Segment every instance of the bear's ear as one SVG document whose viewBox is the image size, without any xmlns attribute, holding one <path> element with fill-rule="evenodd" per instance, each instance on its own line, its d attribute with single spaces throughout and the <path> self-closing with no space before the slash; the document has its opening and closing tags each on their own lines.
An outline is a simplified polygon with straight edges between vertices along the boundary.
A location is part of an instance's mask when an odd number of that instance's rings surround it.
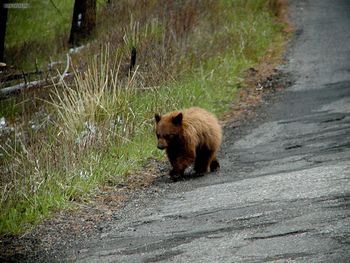
<svg viewBox="0 0 350 263">
<path fill-rule="evenodd" d="M 160 121 L 161 117 L 157 112 L 155 115 L 156 124 L 157 123 Z"/>
<path fill-rule="evenodd" d="M 183 117 L 183 114 L 180 112 L 177 116 L 173 117 L 172 121 L 174 125 L 181 125 Z"/>
</svg>

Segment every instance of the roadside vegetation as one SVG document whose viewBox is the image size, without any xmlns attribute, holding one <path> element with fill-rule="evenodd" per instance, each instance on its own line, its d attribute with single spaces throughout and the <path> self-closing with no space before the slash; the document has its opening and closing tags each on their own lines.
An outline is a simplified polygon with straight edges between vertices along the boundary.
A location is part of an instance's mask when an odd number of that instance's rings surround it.
<svg viewBox="0 0 350 263">
<path fill-rule="evenodd" d="M 35 96 L 30 103 L 35 112 L 19 117 L 21 124 L 7 132 L 6 139 L 1 138 L 0 183 L 0 234 L 19 234 L 57 210 L 71 207 L 75 201 L 82 202 L 88 200 L 98 187 L 105 185 L 115 186 L 129 174 L 140 169 L 151 159 L 164 159 L 163 152 L 157 151 L 153 129 L 155 112 L 164 113 L 171 110 L 194 106 L 206 108 L 219 116 L 228 110 L 242 81 L 242 72 L 249 67 L 254 67 L 270 48 L 281 43 L 283 26 L 278 22 L 271 8 L 274 1 L 264 0 L 240 1 L 164 1 L 160 0 L 144 1 L 121 0 L 113 2 L 105 8 L 100 6 L 96 38 L 87 44 L 82 51 L 71 56 L 70 70 L 74 76 L 45 91 L 45 96 Z M 4 110 L 1 114 L 13 115 L 14 111 L 25 114 L 24 106 L 16 102 L 8 112 Z M 130 57 L 132 49 L 136 50 L 136 64 L 130 71 Z M 40 42 L 40 38 L 33 38 Z"/>
</svg>

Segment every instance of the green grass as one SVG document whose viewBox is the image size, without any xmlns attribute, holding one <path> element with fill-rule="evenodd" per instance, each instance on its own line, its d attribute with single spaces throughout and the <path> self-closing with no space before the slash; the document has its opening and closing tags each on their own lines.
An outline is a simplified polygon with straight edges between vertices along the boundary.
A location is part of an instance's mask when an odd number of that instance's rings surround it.
<svg viewBox="0 0 350 263">
<path fill-rule="evenodd" d="M 51 1 L 56 5 L 54 6 L 50 1 L 34 0 L 29 1 L 21 1 L 21 3 L 29 2 L 29 8 L 23 9 L 9 9 L 8 18 L 6 40 L 6 46 L 9 47 L 21 45 L 25 42 L 29 42 L 41 40 L 52 40 L 56 34 L 69 31 L 71 20 L 74 1 L 70 0 Z"/>
<path fill-rule="evenodd" d="M 242 71 L 255 65 L 273 43 L 282 41 L 281 34 L 282 26 L 276 23 L 275 18 L 268 9 L 269 1 L 218 1 L 197 5 L 191 2 L 187 7 L 173 6 L 180 14 L 174 17 L 180 20 L 167 20 L 168 16 L 162 16 L 164 11 L 155 0 L 137 10 L 133 9 L 134 17 L 127 20 L 125 26 L 113 31 L 101 31 L 99 41 L 75 60 L 84 60 L 85 69 L 75 73 L 74 82 L 67 82 L 57 86 L 51 100 L 46 102 L 45 109 L 52 117 L 45 129 L 34 132 L 23 131 L 9 147 L 4 147 L 6 171 L 1 177 L 0 234 L 16 234 L 39 222 L 43 218 L 50 216 L 52 211 L 69 207 L 72 201 L 87 201 L 100 185 L 116 185 L 128 174 L 141 169 L 150 158 L 157 159 L 165 158 L 164 153 L 156 149 L 156 142 L 154 134 L 154 112 L 160 113 L 192 106 L 199 106 L 215 113 L 219 116 L 229 109 L 241 80 Z M 126 77 L 125 64 L 128 60 L 131 42 L 138 47 L 138 69 L 130 76 Z M 115 41 L 122 31 L 125 35 L 124 40 Z M 190 29 L 184 31 L 183 21 L 187 21 L 185 25 Z M 144 9 L 148 10 L 148 16 L 144 17 Z M 186 8 L 186 13 L 180 8 Z M 136 20 L 143 21 L 137 24 Z"/>
<path fill-rule="evenodd" d="M 35 70 L 35 62 L 42 70 L 47 70 L 47 65 L 51 60 L 54 61 L 64 60 L 64 54 L 68 47 L 68 40 L 71 27 L 71 23 L 73 11 L 74 0 L 55 0 L 51 1 L 45 0 L 24 0 L 19 3 L 29 3 L 28 8 L 9 8 L 5 44 L 5 59 L 8 64 L 19 69 L 30 70 Z M 105 1 L 97 1 L 99 11 Z"/>
<path fill-rule="evenodd" d="M 63 52 L 64 48 L 67 48 L 67 42 L 70 30 L 73 6 L 74 1 L 68 0 L 53 1 L 54 5 L 49 1 L 35 0 L 29 1 L 21 1 L 21 3 L 29 3 L 29 8 L 23 9 L 9 9 L 8 16 L 5 44 L 5 59 L 7 63 L 20 69 L 30 70 L 34 70 L 36 61 L 45 71 L 50 60 L 60 59 L 59 53 Z"/>
</svg>

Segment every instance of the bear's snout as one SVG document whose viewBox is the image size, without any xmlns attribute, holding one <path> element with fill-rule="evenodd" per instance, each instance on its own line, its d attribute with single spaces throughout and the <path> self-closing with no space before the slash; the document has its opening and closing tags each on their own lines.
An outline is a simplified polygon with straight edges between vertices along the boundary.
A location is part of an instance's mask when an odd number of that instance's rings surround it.
<svg viewBox="0 0 350 263">
<path fill-rule="evenodd" d="M 162 150 L 168 147 L 168 143 L 167 142 L 164 138 L 160 137 L 158 139 L 157 148 L 161 150 Z"/>
<path fill-rule="evenodd" d="M 166 148 L 164 145 L 158 144 L 157 147 L 158 149 L 163 150 Z"/>
</svg>

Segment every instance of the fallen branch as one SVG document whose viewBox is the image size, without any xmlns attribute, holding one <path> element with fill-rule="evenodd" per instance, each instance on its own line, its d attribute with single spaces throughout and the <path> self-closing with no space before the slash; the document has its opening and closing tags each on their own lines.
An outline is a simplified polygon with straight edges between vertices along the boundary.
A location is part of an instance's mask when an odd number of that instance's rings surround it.
<svg viewBox="0 0 350 263">
<path fill-rule="evenodd" d="M 68 73 L 70 61 L 70 57 L 67 53 L 67 63 L 64 71 L 63 74 L 59 74 L 56 76 L 49 78 L 51 79 L 47 78 L 42 80 L 37 80 L 29 82 L 26 82 L 7 87 L 0 89 L 0 97 L 3 97 L 11 94 L 20 92 L 26 89 L 36 88 L 46 86 L 62 83 L 65 77 L 73 75 L 69 73 Z"/>
<path fill-rule="evenodd" d="M 45 85 L 45 84 L 48 85 L 55 83 L 54 82 L 53 80 L 52 83 L 50 83 L 46 80 L 36 80 L 38 81 L 33 81 L 26 83 L 22 83 L 12 86 L 0 89 L 0 96 L 6 96 L 13 93 L 17 93 L 25 89 L 28 89 L 36 87 L 41 87 Z"/>
<path fill-rule="evenodd" d="M 9 81 L 16 80 L 30 76 L 35 75 L 39 75 L 44 73 L 43 71 L 39 70 L 35 70 L 35 71 L 16 73 L 10 74 L 12 73 L 2 76 L 0 74 L 0 82 L 5 82 Z"/>
</svg>

